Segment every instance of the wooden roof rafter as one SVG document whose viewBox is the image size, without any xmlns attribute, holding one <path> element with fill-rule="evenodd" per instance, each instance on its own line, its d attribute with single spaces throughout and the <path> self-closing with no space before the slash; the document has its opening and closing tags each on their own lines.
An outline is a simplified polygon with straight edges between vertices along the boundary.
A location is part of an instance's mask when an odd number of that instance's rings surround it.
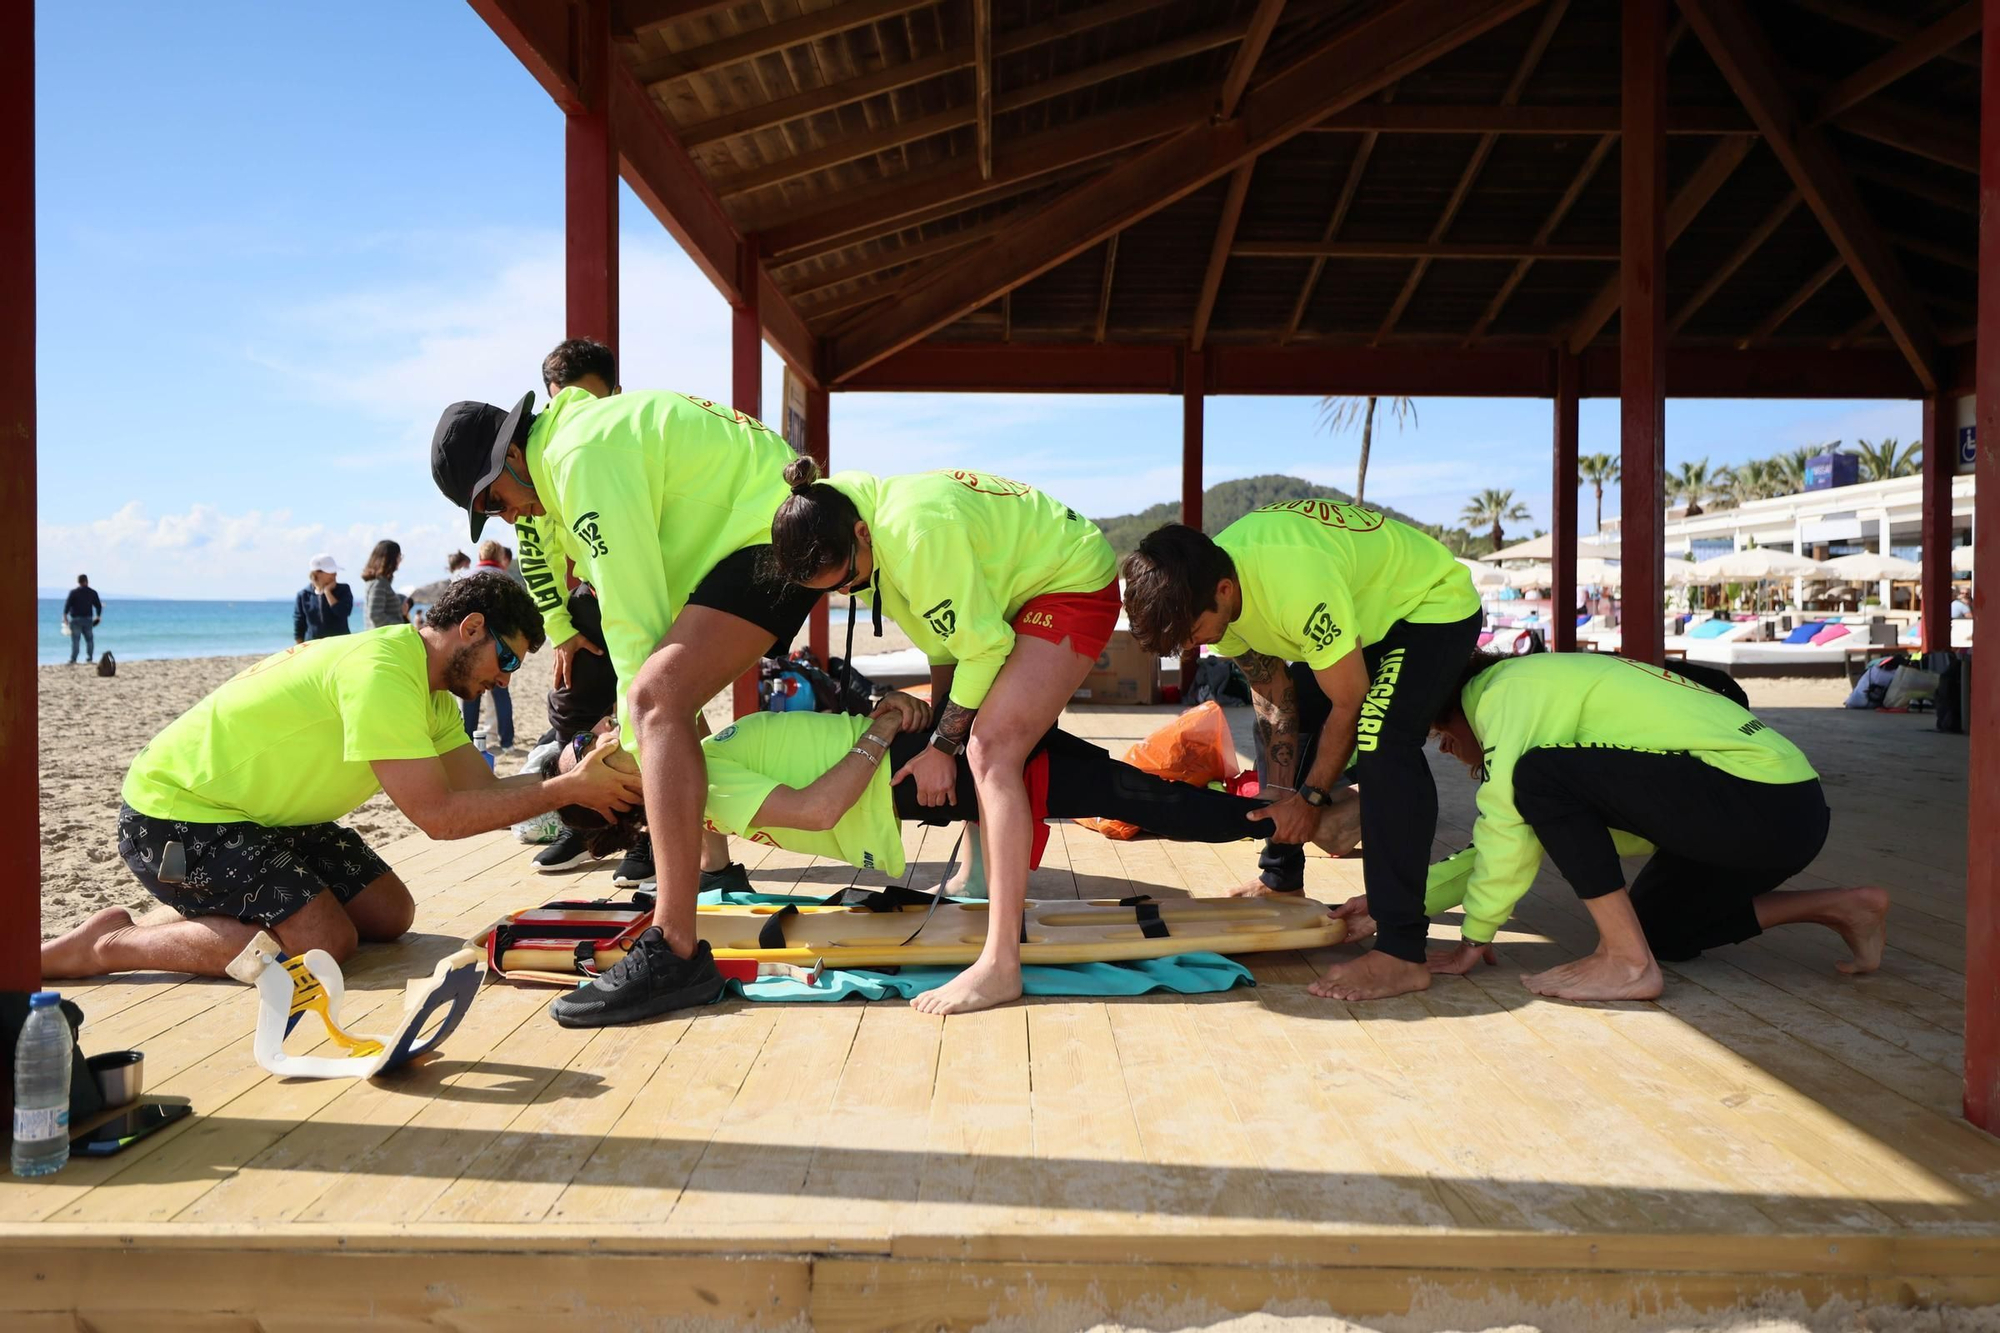
<svg viewBox="0 0 2000 1333">
<path fill-rule="evenodd" d="M 829 350 L 838 369 L 836 379 L 843 379 L 1105 239 L 1113 232 L 1172 203 L 1303 130 L 1327 114 L 1355 102 L 1532 6 L 1533 0 L 1410 0 L 1343 26 L 1334 36 L 1247 93 L 1238 118 L 1214 124 L 1206 118 L 1114 169 L 1094 185 L 1068 193 L 976 253 L 955 260 L 913 283 L 890 310 L 834 340 Z"/>
</svg>

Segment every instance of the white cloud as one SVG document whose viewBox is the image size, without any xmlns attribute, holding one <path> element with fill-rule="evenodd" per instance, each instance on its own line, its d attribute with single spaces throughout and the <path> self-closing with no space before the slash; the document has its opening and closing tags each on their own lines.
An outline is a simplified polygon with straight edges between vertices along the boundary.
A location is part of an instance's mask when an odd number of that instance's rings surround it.
<svg viewBox="0 0 2000 1333">
<path fill-rule="evenodd" d="M 286 597 L 304 585 L 308 561 L 321 552 L 333 553 L 353 583 L 377 539 L 398 540 L 405 550 L 405 568 L 396 582 L 413 586 L 443 575 L 443 554 L 466 546 L 463 528 L 421 523 L 359 522 L 339 525 L 297 520 L 288 509 L 227 513 L 199 503 L 182 512 L 151 517 L 142 502 L 131 501 L 106 518 L 71 525 L 43 524 L 38 529 L 38 558 L 42 584 L 61 587 L 75 573 L 89 573 L 95 586 L 113 596 L 211 599 Z"/>
</svg>

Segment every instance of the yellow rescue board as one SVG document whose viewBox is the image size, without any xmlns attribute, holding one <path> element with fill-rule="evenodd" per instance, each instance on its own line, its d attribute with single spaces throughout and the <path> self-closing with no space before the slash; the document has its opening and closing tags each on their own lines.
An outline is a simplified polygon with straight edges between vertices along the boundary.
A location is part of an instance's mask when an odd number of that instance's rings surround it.
<svg viewBox="0 0 2000 1333">
<path fill-rule="evenodd" d="M 1332 918 L 1326 905 L 1305 897 L 1281 898 L 1178 898 L 1132 905 L 1113 899 L 1028 901 L 1021 961 L 1028 964 L 1064 964 L 1142 960 L 1196 952 L 1232 954 L 1319 948 L 1343 941 L 1346 922 Z M 926 906 L 917 905 L 883 913 L 849 906 L 801 906 L 783 922 L 785 948 L 760 948 L 758 938 L 771 917 L 787 910 L 780 905 L 700 906 L 699 929 L 718 959 L 858 968 L 910 965 L 964 965 L 976 960 L 985 940 L 988 906 L 983 902 L 945 902 L 924 921 Z M 502 971 L 531 968 L 548 957 L 508 949 L 499 959 Z M 596 951 L 596 966 L 606 969 L 624 957 L 623 946 Z M 537 919 L 559 919 L 564 913 L 550 912 Z"/>
</svg>

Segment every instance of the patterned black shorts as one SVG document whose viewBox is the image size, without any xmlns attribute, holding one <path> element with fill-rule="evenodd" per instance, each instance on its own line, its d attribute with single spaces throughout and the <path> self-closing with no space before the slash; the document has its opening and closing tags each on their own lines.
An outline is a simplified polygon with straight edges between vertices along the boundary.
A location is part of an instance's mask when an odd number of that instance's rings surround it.
<svg viewBox="0 0 2000 1333">
<path fill-rule="evenodd" d="M 187 917 L 222 916 L 273 927 L 306 906 L 319 893 L 330 890 L 345 905 L 391 869 L 355 832 L 333 823 L 271 828 L 248 822 L 209 824 L 154 819 L 121 804 L 118 827 L 118 849 L 129 868 L 154 897 Z M 186 859 L 186 877 L 179 883 L 162 883 L 157 874 L 167 842 L 180 842 Z"/>
</svg>

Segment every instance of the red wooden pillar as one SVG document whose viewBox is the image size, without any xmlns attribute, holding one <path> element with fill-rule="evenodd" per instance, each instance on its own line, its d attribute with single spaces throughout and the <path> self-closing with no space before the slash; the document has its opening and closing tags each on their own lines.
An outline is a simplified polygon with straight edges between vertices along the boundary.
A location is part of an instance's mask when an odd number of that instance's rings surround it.
<svg viewBox="0 0 2000 1333">
<path fill-rule="evenodd" d="M 1951 581 L 1952 479 L 1956 450 L 1951 428 L 1945 423 L 1945 401 L 1937 394 L 1923 399 L 1922 429 L 1923 467 L 1921 554 L 1923 568 L 1919 587 L 1922 607 L 1922 644 L 1928 652 L 1949 649 L 1949 617 Z"/>
<path fill-rule="evenodd" d="M 1665 192 L 1665 0 L 1625 0 L 1623 7 L 1620 325 L 1621 463 L 1622 638 L 1624 654 L 1640 662 L 1663 663 L 1665 313 L 1663 284 Z"/>
<path fill-rule="evenodd" d="M 1200 530 L 1203 522 L 1203 446 L 1206 357 L 1199 351 L 1189 351 L 1183 357 L 1183 464 L 1181 522 Z M 1181 701 L 1184 706 L 1191 703 L 1195 669 L 1199 659 L 1198 649 L 1182 653 L 1180 668 Z"/>
<path fill-rule="evenodd" d="M 807 416 L 806 429 L 806 451 L 817 463 L 823 476 L 830 472 L 830 423 L 828 418 L 830 394 L 827 390 L 808 387 L 806 391 Z M 822 598 L 813 609 L 809 621 L 809 645 L 816 659 L 823 665 L 829 661 L 829 598 Z"/>
<path fill-rule="evenodd" d="M 2000 1133 L 2000 859 L 1992 832 L 2000 823 L 2000 657 L 1985 655 L 1973 670 L 1969 723 L 1971 751 L 1967 786 L 1968 874 L 1966 897 L 1967 958 L 1964 1097 L 1966 1118 L 1989 1132 Z M 1984 0 L 1983 60 L 1980 149 L 1980 230 L 1977 280 L 1976 402 L 1975 619 L 1989 616 L 1988 625 L 2000 624 L 2000 542 L 1993 539 L 2000 526 L 2000 0 Z"/>
<path fill-rule="evenodd" d="M 0 154 L 0 291 L 7 294 L 0 302 L 0 506 L 20 517 L 36 513 L 35 82 L 33 3 L 0 4 L 0 134 L 10 146 Z M 15 631 L 0 638 L 0 785 L 19 812 L 39 809 L 38 781 L 36 552 L 33 541 L 17 540 L 0 549 L 0 614 Z M 31 991 L 39 988 L 40 872 L 39 842 L 34 836 L 0 838 L 0 991 Z"/>
<path fill-rule="evenodd" d="M 739 244 L 731 334 L 732 368 L 732 407 L 762 419 L 761 398 L 762 342 L 758 300 L 759 261 L 755 236 L 748 236 Z M 734 715 L 740 717 L 758 711 L 757 673 L 754 668 L 736 680 L 733 692 Z"/>
<path fill-rule="evenodd" d="M 567 113 L 565 131 L 566 336 L 593 338 L 616 350 L 618 343 L 618 156 L 611 126 L 608 75 L 613 57 L 608 0 L 586 0 L 575 13 L 580 28 L 575 49 L 583 107 Z"/>
<path fill-rule="evenodd" d="M 1553 650 L 1561 653 L 1576 650 L 1576 617 L 1579 477 L 1578 472 L 1580 380 L 1577 359 L 1564 345 L 1556 351 L 1556 389 L 1554 402 L 1551 524 L 1552 546 Z"/>
</svg>

